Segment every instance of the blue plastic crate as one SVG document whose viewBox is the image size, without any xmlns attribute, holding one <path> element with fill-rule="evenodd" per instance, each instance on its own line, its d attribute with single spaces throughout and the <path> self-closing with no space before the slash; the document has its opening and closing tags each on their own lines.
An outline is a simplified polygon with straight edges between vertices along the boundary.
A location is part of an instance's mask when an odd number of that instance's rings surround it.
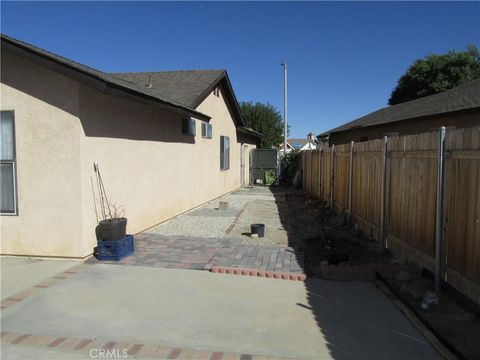
<svg viewBox="0 0 480 360">
<path fill-rule="evenodd" d="M 120 240 L 116 241 L 99 240 L 98 245 L 95 250 L 95 255 L 98 260 L 117 261 L 122 259 L 128 256 L 134 252 L 134 239 L 133 235 L 127 235 L 126 237 Z"/>
</svg>

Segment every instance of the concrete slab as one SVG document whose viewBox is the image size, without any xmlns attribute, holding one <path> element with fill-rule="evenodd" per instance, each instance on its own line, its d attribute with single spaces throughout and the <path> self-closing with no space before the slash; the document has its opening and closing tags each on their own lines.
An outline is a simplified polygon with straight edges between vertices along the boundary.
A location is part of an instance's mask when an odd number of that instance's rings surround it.
<svg viewBox="0 0 480 360">
<path fill-rule="evenodd" d="M 34 286 L 42 281 L 81 263 L 77 261 L 55 260 L 20 257 L 0 257 L 1 281 L 1 299 L 4 299 L 27 288 Z"/>
<path fill-rule="evenodd" d="M 1 350 L 1 359 L 17 359 L 21 360 L 32 359 L 40 360 L 38 359 L 63 359 L 61 360 L 70 359 L 91 359 L 91 357 L 87 355 L 70 351 L 71 352 L 64 351 L 43 349 L 43 348 L 30 347 L 26 347 L 18 345 L 2 345 Z"/>
<path fill-rule="evenodd" d="M 200 348 L 298 358 L 319 359 L 334 358 L 338 359 L 363 358 L 375 359 L 394 358 L 411 358 L 434 359 L 440 358 L 425 340 L 396 308 L 373 284 L 358 282 L 353 283 L 310 280 L 305 283 L 174 269 L 117 266 L 100 264 L 78 274 L 7 309 L 2 312 L 2 330 L 43 335 L 96 338 L 194 348 Z"/>
</svg>

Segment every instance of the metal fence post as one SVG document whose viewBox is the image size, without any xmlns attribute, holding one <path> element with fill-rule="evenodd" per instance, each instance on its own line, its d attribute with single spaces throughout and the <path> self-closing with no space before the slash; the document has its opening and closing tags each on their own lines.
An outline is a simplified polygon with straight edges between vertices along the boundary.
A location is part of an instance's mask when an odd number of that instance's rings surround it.
<svg viewBox="0 0 480 360">
<path fill-rule="evenodd" d="M 334 157 L 335 151 L 335 145 L 333 144 L 331 148 L 331 169 L 330 188 L 330 210 L 333 211 L 334 205 L 334 165 L 335 155 Z"/>
<path fill-rule="evenodd" d="M 310 192 L 312 195 L 313 197 L 313 150 L 310 150 L 310 190 L 311 188 Z"/>
<path fill-rule="evenodd" d="M 302 167 L 302 187 L 305 191 L 306 189 L 306 177 L 305 160 L 305 156 L 306 156 L 305 152 L 300 152 L 301 161 Z"/>
<path fill-rule="evenodd" d="M 354 145 L 354 141 L 351 141 L 350 146 L 349 170 L 348 197 L 348 214 L 350 220 L 352 217 L 352 195 L 353 175 L 353 157 Z"/>
<path fill-rule="evenodd" d="M 384 135 L 383 142 L 382 168 L 381 198 L 380 231 L 380 244 L 382 249 L 386 248 L 385 233 L 385 217 L 386 199 L 387 177 L 387 169 L 388 147 L 388 137 Z"/>
<path fill-rule="evenodd" d="M 446 129 L 443 125 L 439 130 L 438 166 L 438 179 L 437 183 L 436 206 L 435 242 L 435 291 L 439 297 L 440 296 L 443 262 L 443 211 L 444 189 L 445 167 L 445 145 Z"/>
<path fill-rule="evenodd" d="M 322 198 L 321 185 L 321 162 L 322 152 L 319 146 L 318 153 L 319 153 L 318 158 L 319 158 L 318 165 L 318 188 L 319 200 L 323 199 Z"/>
</svg>

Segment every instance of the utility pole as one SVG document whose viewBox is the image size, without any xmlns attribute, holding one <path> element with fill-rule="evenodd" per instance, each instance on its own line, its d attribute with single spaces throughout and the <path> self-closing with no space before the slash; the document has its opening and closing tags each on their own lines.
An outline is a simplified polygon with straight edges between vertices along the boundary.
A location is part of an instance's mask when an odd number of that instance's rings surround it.
<svg viewBox="0 0 480 360">
<path fill-rule="evenodd" d="M 286 155 L 287 151 L 287 100 L 287 64 L 284 60 L 281 64 L 284 68 L 284 155 Z"/>
</svg>

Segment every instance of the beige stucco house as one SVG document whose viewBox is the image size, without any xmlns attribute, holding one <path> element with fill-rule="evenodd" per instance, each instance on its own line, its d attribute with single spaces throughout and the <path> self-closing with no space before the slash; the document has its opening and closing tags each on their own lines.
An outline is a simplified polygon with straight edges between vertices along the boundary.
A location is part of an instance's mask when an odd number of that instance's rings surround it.
<svg viewBox="0 0 480 360">
<path fill-rule="evenodd" d="M 17 40 L 1 35 L 1 217 L 1 254 L 82 258 L 91 254 L 96 243 L 95 228 L 97 223 L 91 180 L 95 178 L 93 163 L 98 162 L 107 192 L 113 201 L 125 208 L 128 221 L 127 231 L 134 234 L 248 183 L 249 152 L 259 142 L 259 134 L 245 128 L 227 73 L 223 71 L 186 71 L 155 73 L 108 74 L 74 62 Z"/>
</svg>

